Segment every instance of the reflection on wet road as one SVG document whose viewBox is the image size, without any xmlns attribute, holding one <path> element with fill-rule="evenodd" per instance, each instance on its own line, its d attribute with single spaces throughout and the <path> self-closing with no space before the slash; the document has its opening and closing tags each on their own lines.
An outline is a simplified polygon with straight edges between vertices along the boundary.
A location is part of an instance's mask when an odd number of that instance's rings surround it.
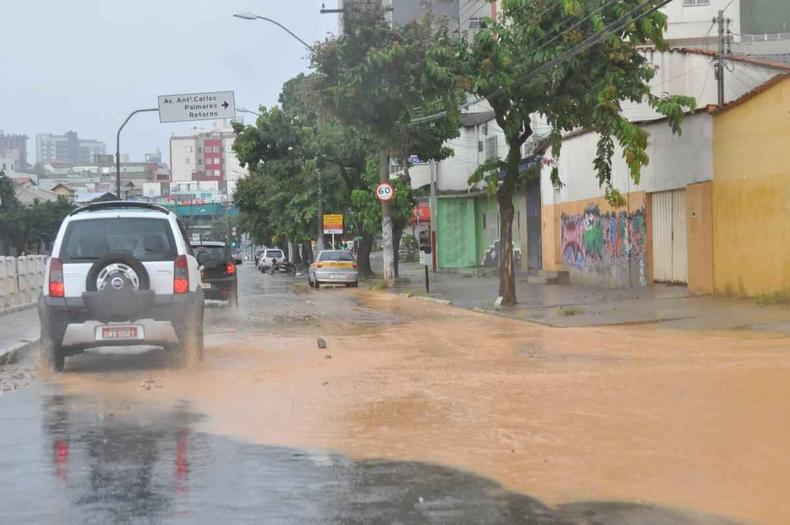
<svg viewBox="0 0 790 525">
<path fill-rule="evenodd" d="M 0 427 L 5 429 L 0 440 L 0 486 L 2 523 L 18 523 L 231 522 L 290 523 L 622 523 L 681 524 L 727 522 L 713 518 L 648 506 L 615 503 L 573 504 L 551 508 L 528 496 L 507 491 L 495 482 L 458 470 L 417 462 L 358 461 L 325 452 L 261 446 L 192 430 L 199 418 L 185 402 L 162 411 L 140 404 L 113 404 L 100 400 L 59 395 L 52 387 L 38 386 L 0 399 Z"/>
<path fill-rule="evenodd" d="M 627 328 L 557 330 L 385 294 L 327 288 L 311 292 L 302 281 L 241 269 L 239 310 L 211 302 L 206 312 L 206 363 L 194 370 L 174 370 L 160 350 L 143 352 L 95 351 L 69 359 L 63 375 L 20 382 L 20 388 L 0 395 L 0 523 L 218 522 L 293 523 L 432 523 L 709 524 L 732 523 L 711 515 L 735 517 L 748 523 L 787 523 L 788 454 L 786 400 L 789 396 L 787 339 L 745 333 L 693 333 Z M 36 366 L 21 362 L 18 368 L 0 368 L 0 378 Z M 319 336 L 328 347 L 316 347 Z"/>
</svg>

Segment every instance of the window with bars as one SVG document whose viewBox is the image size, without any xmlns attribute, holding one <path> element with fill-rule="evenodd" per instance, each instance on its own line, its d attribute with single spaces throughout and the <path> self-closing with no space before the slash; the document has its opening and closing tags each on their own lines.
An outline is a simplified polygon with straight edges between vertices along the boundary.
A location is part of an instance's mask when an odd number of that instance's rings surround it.
<svg viewBox="0 0 790 525">
<path fill-rule="evenodd" d="M 493 135 L 486 138 L 485 143 L 485 154 L 486 160 L 496 158 L 498 157 L 497 142 L 497 135 Z"/>
</svg>

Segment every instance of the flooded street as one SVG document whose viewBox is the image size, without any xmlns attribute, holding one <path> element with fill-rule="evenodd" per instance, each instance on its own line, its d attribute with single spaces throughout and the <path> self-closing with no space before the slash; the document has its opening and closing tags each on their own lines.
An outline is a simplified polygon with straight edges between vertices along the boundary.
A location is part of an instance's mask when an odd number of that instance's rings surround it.
<svg viewBox="0 0 790 525">
<path fill-rule="evenodd" d="M 769 333 L 670 331 L 647 327 L 551 328 L 384 293 L 330 288 L 313 291 L 285 276 L 264 276 L 247 266 L 240 268 L 240 307 L 237 312 L 215 303 L 206 312 L 206 360 L 195 370 L 171 370 L 160 352 L 92 352 L 67 360 L 65 374 L 30 379 L 0 398 L 0 522 L 216 522 L 232 514 L 234 522 L 650 523 L 788 523 L 790 515 L 787 487 L 790 483 L 790 352 L 790 339 Z M 2 377 L 18 371 L 24 363 L 0 370 Z M 318 349 L 317 338 L 324 339 L 328 348 Z"/>
</svg>

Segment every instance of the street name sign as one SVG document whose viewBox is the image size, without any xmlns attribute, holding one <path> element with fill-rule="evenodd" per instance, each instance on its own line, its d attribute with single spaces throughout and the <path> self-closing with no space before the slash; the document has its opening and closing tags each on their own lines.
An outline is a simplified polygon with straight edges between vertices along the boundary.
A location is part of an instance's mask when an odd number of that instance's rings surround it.
<svg viewBox="0 0 790 525">
<path fill-rule="evenodd" d="M 383 202 L 389 202 L 393 199 L 395 195 L 395 191 L 393 186 L 388 183 L 380 183 L 376 188 L 375 192 L 377 199 Z"/>
<path fill-rule="evenodd" d="M 234 119 L 236 115 L 234 91 L 221 91 L 220 92 L 188 93 L 158 96 L 159 115 L 161 123 L 204 120 Z"/>
<path fill-rule="evenodd" d="M 323 219 L 323 230 L 324 234 L 343 234 L 343 214 L 324 214 Z"/>
</svg>

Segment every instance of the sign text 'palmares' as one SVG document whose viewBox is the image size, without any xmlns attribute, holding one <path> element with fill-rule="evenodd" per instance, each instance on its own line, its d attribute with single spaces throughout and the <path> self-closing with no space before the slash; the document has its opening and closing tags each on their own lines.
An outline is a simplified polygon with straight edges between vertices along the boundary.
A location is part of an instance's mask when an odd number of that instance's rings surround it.
<svg viewBox="0 0 790 525">
<path fill-rule="evenodd" d="M 209 120 L 231 118 L 235 118 L 236 114 L 234 95 L 233 91 L 220 91 L 222 92 L 188 93 L 158 96 L 160 123 L 200 120 Z"/>
</svg>

